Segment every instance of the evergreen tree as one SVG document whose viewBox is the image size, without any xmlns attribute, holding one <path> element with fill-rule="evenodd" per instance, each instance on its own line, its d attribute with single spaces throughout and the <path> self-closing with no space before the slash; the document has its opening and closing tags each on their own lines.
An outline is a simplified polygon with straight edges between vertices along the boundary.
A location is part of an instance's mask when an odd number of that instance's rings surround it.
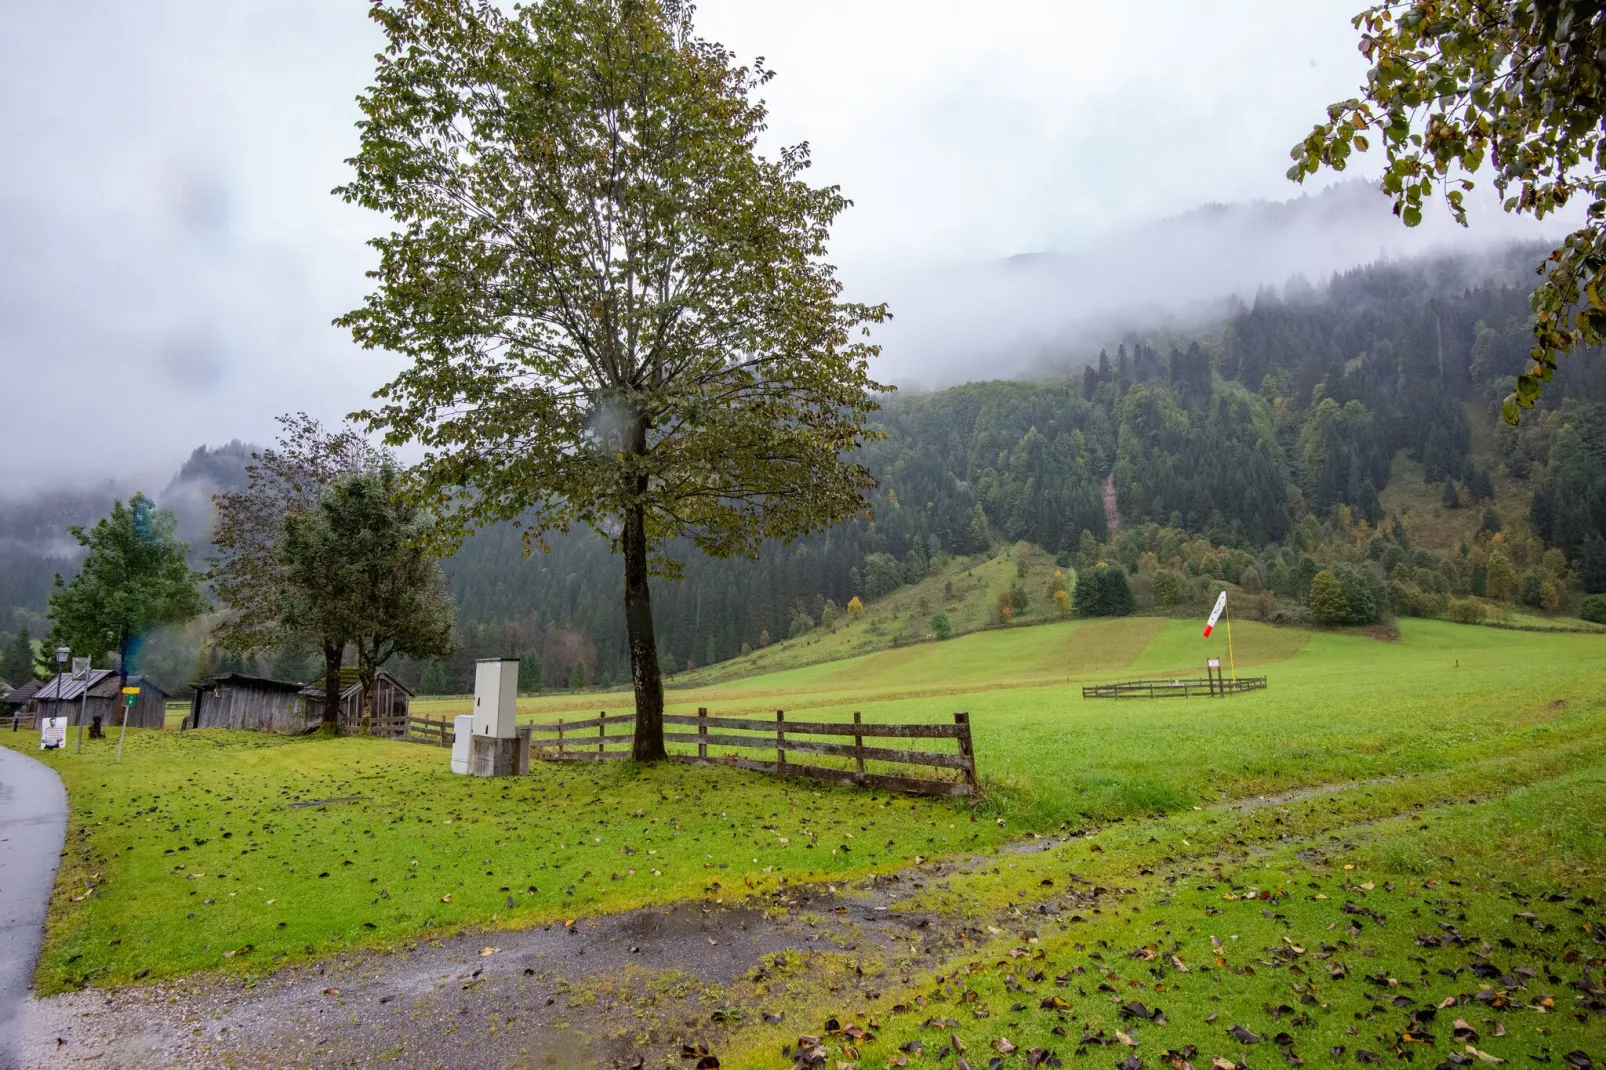
<svg viewBox="0 0 1606 1070">
<path fill-rule="evenodd" d="M 121 685 L 125 687 L 137 643 L 158 627 L 186 623 L 206 610 L 194 575 L 186 560 L 187 547 L 174 536 L 175 519 L 171 513 L 157 508 L 144 494 L 135 494 L 128 503 L 114 502 L 112 512 L 88 531 L 80 525 L 67 530 L 88 552 L 73 580 L 64 583 L 58 573 L 50 602 L 52 628 L 46 647 L 67 646 L 98 660 L 110 652 L 117 654 Z"/>
<path fill-rule="evenodd" d="M 1078 572 L 1078 579 L 1074 602 L 1076 614 L 1083 617 L 1124 616 L 1131 614 L 1136 606 L 1126 573 L 1120 566 L 1101 562 L 1092 568 Z"/>
<path fill-rule="evenodd" d="M 27 628 L 23 627 L 8 640 L 0 654 L 0 679 L 4 679 L 13 686 L 20 686 L 34 678 L 34 663 L 35 659 L 32 641 Z"/>
</svg>

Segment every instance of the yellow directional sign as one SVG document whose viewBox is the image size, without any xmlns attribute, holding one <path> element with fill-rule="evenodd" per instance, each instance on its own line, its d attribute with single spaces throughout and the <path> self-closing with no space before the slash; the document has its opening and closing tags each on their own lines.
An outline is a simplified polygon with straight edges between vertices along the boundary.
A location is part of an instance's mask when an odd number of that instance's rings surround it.
<svg viewBox="0 0 1606 1070">
<path fill-rule="evenodd" d="M 128 686 L 121 689 L 121 693 L 127 695 L 136 695 L 140 692 L 140 688 L 136 686 Z"/>
</svg>

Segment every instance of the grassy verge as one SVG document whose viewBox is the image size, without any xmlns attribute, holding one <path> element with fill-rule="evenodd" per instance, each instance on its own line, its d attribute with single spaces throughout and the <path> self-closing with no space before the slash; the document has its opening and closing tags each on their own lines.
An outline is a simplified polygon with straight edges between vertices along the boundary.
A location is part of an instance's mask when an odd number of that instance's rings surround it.
<svg viewBox="0 0 1606 1070">
<path fill-rule="evenodd" d="M 779 1047 L 816 1037 L 820 1054 L 867 1068 L 944 1063 L 963 1051 L 971 1065 L 1026 1065 L 1050 1052 L 1064 1066 L 1091 1060 L 1123 1066 L 1325 1065 L 1423 1059 L 1430 1065 L 1535 1062 L 1577 1067 L 1606 1055 L 1606 911 L 1600 901 L 1606 882 L 1606 746 L 1590 743 L 1449 773 L 1371 784 L 1244 809 L 1220 808 L 1116 826 L 1058 848 L 956 872 L 930 874 L 905 908 L 942 905 L 973 922 L 974 947 L 932 970 L 915 944 L 871 963 L 838 964 L 835 985 L 775 985 L 754 1003 L 781 1007 L 780 990 L 796 990 L 789 1026 L 759 1026 L 725 1038 L 725 1065 L 776 1066 Z"/>
<path fill-rule="evenodd" d="M 470 925 L 519 926 L 708 894 L 738 896 L 788 880 L 838 879 L 945 850 L 993 848 L 1005 835 L 994 823 L 970 823 L 952 802 L 898 799 L 711 768 L 543 765 L 529 778 L 489 780 L 451 775 L 441 749 L 369 739 L 296 739 L 217 731 L 182 733 L 129 730 L 124 763 L 113 764 L 114 739 L 86 743 L 84 753 L 33 751 L 61 774 L 72 804 L 66 851 L 50 912 L 38 977 L 40 991 L 175 975 L 215 967 L 247 971 L 362 944 L 384 943 Z"/>
</svg>

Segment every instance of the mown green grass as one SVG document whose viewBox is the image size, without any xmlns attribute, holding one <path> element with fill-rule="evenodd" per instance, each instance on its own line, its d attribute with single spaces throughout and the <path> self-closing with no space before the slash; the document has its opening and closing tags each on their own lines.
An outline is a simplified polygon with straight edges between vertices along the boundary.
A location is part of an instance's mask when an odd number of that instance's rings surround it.
<svg viewBox="0 0 1606 1070">
<path fill-rule="evenodd" d="M 1082 682 L 1141 674 L 1198 673 L 1206 655 L 1225 654 L 1225 632 L 1206 642 L 1191 621 L 1072 622 L 997 631 L 673 693 L 671 708 L 724 714 L 806 709 L 810 718 L 845 719 L 857 708 L 871 721 L 941 721 L 968 709 L 986 793 L 972 822 L 961 804 L 836 789 L 728 769 L 540 763 L 529 778 L 489 780 L 451 776 L 445 750 L 393 741 L 131 731 L 123 765 L 112 764 L 113 740 L 44 756 L 65 779 L 74 811 L 39 974 L 42 991 L 219 968 L 250 971 L 363 943 L 392 943 L 468 925 L 522 925 L 695 896 L 736 898 L 790 881 L 838 880 L 953 854 L 994 851 L 1007 835 L 1170 814 L 1175 822 L 1204 821 L 1193 808 L 1270 792 L 1383 778 L 1450 776 L 1494 762 L 1535 761 L 1597 741 L 1606 725 L 1606 639 L 1585 635 L 1546 635 L 1404 621 L 1398 641 L 1235 624 L 1232 646 L 1239 670 L 1269 675 L 1270 689 L 1228 700 L 1091 701 L 1080 698 Z M 521 702 L 527 718 L 628 710 L 627 696 L 581 696 Z M 974 891 L 976 904 L 994 906 L 1018 891 L 1006 870 Z M 1128 866 L 1151 848 L 1135 841 L 1109 853 Z M 350 796 L 356 801 L 297 808 L 295 803 Z"/>
<path fill-rule="evenodd" d="M 1113 826 L 1061 847 L 955 873 L 916 875 L 903 909 L 936 907 L 973 921 L 977 945 L 937 969 L 921 969 L 922 952 L 913 946 L 867 968 L 881 992 L 868 1000 L 845 979 L 795 1007 L 790 1027 L 755 1027 L 728 1038 L 727 1065 L 770 1065 L 766 1053 L 801 1034 L 823 1035 L 829 1019 L 870 1029 L 875 1039 L 859 1043 L 843 1032 L 822 1036 L 830 1055 L 865 1068 L 945 1062 L 956 1036 L 979 1066 L 1002 1037 L 1021 1052 L 1002 1064 L 1015 1066 L 1032 1047 L 1054 1052 L 1065 1064 L 1138 1057 L 1142 1066 L 1170 1065 L 1169 1051 L 1200 1067 L 1219 1057 L 1240 1066 L 1284 1062 L 1284 1050 L 1312 1065 L 1352 1064 L 1367 1051 L 1386 1061 L 1469 1057 L 1467 1043 L 1497 1059 L 1561 1063 L 1567 1052 L 1606 1055 L 1606 1002 L 1599 986 L 1606 963 L 1606 879 L 1606 744 L 1593 741 L 1538 754 L 1241 810 L 1217 808 Z M 1163 1024 L 1122 1013 L 1132 1000 L 1165 1013 Z M 1249 1043 L 1227 1032 L 1237 1024 L 1260 1039 Z M 1457 1018 L 1478 1034 L 1456 1038 Z"/>
<path fill-rule="evenodd" d="M 52 905 L 38 979 L 42 990 L 178 974 L 213 966 L 254 970 L 287 960 L 475 924 L 517 926 L 708 894 L 737 896 L 787 880 L 837 879 L 943 851 L 993 848 L 1005 835 L 994 823 L 968 823 L 952 802 L 898 798 L 717 769 L 547 763 L 526 778 L 483 779 L 451 775 L 446 750 L 405 743 L 354 738 L 297 739 L 217 730 L 184 733 L 130 730 L 123 763 L 113 764 L 114 740 L 86 742 L 84 751 L 39 754 L 62 775 L 72 805 L 65 858 Z"/>
</svg>

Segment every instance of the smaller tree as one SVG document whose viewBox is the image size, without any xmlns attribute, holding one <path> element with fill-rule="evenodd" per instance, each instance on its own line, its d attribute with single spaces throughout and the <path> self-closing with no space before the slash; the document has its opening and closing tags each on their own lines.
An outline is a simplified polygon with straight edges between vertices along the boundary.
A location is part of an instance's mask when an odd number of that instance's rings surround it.
<svg viewBox="0 0 1606 1070">
<path fill-rule="evenodd" d="M 861 599 L 856 595 L 850 599 L 847 605 L 846 610 L 848 616 L 852 621 L 856 621 L 862 617 L 864 609 Z"/>
<path fill-rule="evenodd" d="M 1121 567 L 1101 562 L 1093 567 L 1080 572 L 1075 603 L 1076 612 L 1083 617 L 1118 616 L 1130 615 L 1136 606 L 1127 576 Z"/>
<path fill-rule="evenodd" d="M 1309 604 L 1313 617 L 1318 624 L 1331 626 L 1348 623 L 1351 611 L 1342 586 L 1332 572 L 1323 569 L 1310 581 Z"/>
<path fill-rule="evenodd" d="M 521 693 L 527 692 L 531 693 L 540 691 L 544 686 L 544 675 L 541 659 L 531 651 L 520 658 L 519 665 L 517 687 Z"/>
<path fill-rule="evenodd" d="M 938 612 L 931 619 L 931 627 L 933 635 L 940 641 L 950 638 L 952 631 L 950 619 L 945 613 Z"/>
<path fill-rule="evenodd" d="M 1180 582 L 1174 573 L 1166 570 L 1160 570 L 1155 573 L 1153 582 L 1156 606 L 1167 607 L 1175 605 L 1182 600 L 1182 588 Z"/>
<path fill-rule="evenodd" d="M 1580 618 L 1589 622 L 1606 625 L 1606 594 L 1595 594 L 1587 597 L 1583 600 L 1580 610 Z"/>
<path fill-rule="evenodd" d="M 1486 590 L 1489 598 L 1504 601 L 1511 601 L 1517 593 L 1518 576 L 1510 557 L 1502 546 L 1495 546 L 1490 551 L 1486 566 Z"/>
<path fill-rule="evenodd" d="M 587 682 L 586 668 L 584 663 L 578 662 L 571 669 L 568 679 L 568 685 L 570 689 L 577 690 L 585 687 Z"/>
<path fill-rule="evenodd" d="M 303 413 L 278 417 L 281 430 L 276 446 L 253 454 L 246 488 L 216 496 L 217 521 L 213 537 L 214 553 L 207 576 L 227 610 L 212 636 L 217 647 L 241 659 L 291 644 L 316 649 L 324 661 L 325 723 L 335 724 L 339 700 L 339 674 L 349 634 L 319 630 L 306 615 L 304 606 L 292 609 L 291 616 L 301 611 L 305 629 L 288 637 L 282 628 L 287 618 L 277 601 L 286 581 L 280 542 L 287 516 L 316 508 L 324 492 L 340 477 L 371 470 L 388 456 L 371 448 L 362 437 L 348 426 L 328 433 L 318 421 Z"/>
<path fill-rule="evenodd" d="M 0 652 L 0 677 L 14 686 L 19 686 L 35 677 L 35 658 L 32 640 L 26 627 L 19 630 L 6 644 L 4 650 Z"/>
<path fill-rule="evenodd" d="M 187 547 L 174 535 L 175 517 L 138 493 L 126 504 L 116 500 L 111 513 L 89 530 L 75 525 L 67 530 L 88 552 L 78 572 L 68 583 L 58 573 L 49 603 L 52 629 L 46 646 L 66 646 L 95 658 L 116 652 L 122 685 L 126 686 L 132 651 L 143 636 L 164 625 L 181 624 L 198 616 L 207 609 L 197 589 L 197 578 L 186 561 Z"/>
<path fill-rule="evenodd" d="M 372 724 L 374 688 L 379 668 L 395 654 L 426 658 L 449 655 L 454 612 L 439 565 L 428 552 L 431 518 L 402 496 L 397 470 L 387 463 L 374 472 L 350 474 L 335 480 L 315 509 L 286 516 L 281 551 L 285 577 L 280 596 L 286 626 L 307 634 L 348 636 L 356 648 L 363 701 L 361 721 L 364 731 Z"/>
</svg>

